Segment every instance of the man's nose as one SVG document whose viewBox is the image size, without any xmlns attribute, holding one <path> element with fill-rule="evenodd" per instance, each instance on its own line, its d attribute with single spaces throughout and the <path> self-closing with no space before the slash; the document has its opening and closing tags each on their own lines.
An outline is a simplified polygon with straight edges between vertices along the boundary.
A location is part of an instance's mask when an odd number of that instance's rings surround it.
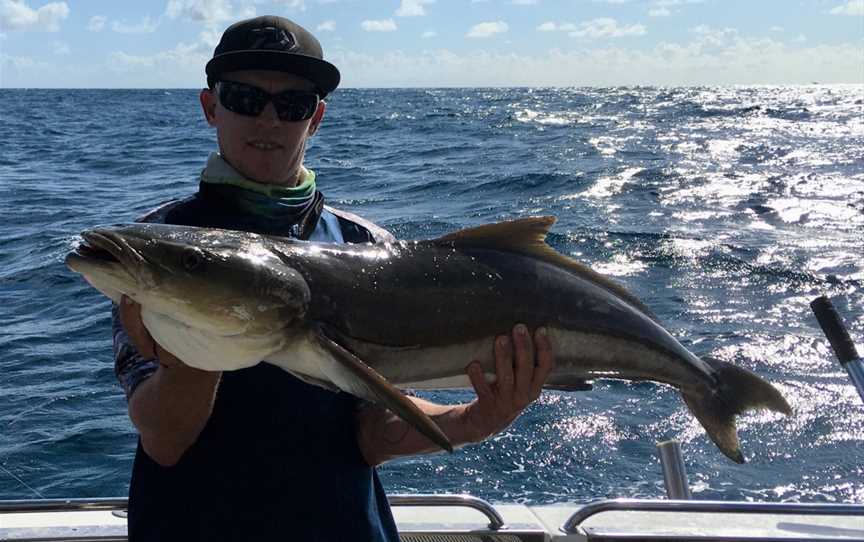
<svg viewBox="0 0 864 542">
<path fill-rule="evenodd" d="M 266 125 L 277 125 L 280 121 L 278 114 L 272 101 L 268 101 L 261 113 L 258 115 L 257 120 L 260 123 Z"/>
</svg>

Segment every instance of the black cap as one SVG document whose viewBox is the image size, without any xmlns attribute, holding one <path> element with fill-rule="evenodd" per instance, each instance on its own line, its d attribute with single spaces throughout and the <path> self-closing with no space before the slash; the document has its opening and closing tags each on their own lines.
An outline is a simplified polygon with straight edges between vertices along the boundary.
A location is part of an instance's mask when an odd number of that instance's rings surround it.
<svg viewBox="0 0 864 542">
<path fill-rule="evenodd" d="M 211 88 L 223 73 L 238 70 L 270 70 L 291 73 L 309 80 L 315 84 L 319 93 L 322 98 L 339 86 L 340 74 L 336 67 L 323 59 L 323 52 L 319 41 L 309 32 L 290 20 L 276 16 L 262 16 L 237 22 L 225 30 L 211 60 L 206 64 L 207 83 Z"/>
</svg>

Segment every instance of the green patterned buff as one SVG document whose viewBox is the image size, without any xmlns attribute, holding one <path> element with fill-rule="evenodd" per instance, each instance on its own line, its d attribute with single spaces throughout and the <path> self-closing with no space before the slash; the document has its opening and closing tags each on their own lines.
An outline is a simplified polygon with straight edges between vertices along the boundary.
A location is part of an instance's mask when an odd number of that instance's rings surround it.
<svg viewBox="0 0 864 542">
<path fill-rule="evenodd" d="M 229 199 L 240 209 L 249 214 L 264 218 L 277 219 L 289 219 L 302 216 L 314 202 L 316 190 L 315 172 L 304 168 L 304 177 L 302 182 L 294 187 L 261 183 L 247 179 L 240 174 L 217 154 L 213 153 L 209 158 L 206 166 L 201 175 L 201 183 L 207 185 L 208 191 Z"/>
</svg>

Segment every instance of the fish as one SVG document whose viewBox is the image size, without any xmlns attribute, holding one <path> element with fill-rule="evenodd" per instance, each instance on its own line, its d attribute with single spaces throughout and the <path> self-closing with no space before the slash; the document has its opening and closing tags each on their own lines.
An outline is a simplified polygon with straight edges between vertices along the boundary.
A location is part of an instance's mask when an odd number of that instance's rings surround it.
<svg viewBox="0 0 864 542">
<path fill-rule="evenodd" d="M 360 244 L 326 244 L 231 230 L 144 223 L 92 228 L 81 233 L 82 240 L 66 257 L 67 266 L 116 303 L 125 295 L 140 304 L 143 324 L 161 346 L 192 367 L 213 371 L 237 370 L 263 362 L 274 364 L 311 384 L 348 393 L 391 410 L 446 451 L 454 450 L 445 433 L 403 393 L 403 389 L 470 388 L 466 364 L 479 360 L 486 380 L 495 381 L 494 338 L 509 331 L 516 323 L 545 328 L 557 361 L 544 387 L 559 390 L 590 390 L 595 379 L 647 380 L 674 387 L 720 451 L 735 462 L 743 463 L 735 416 L 761 408 L 790 415 L 793 411 L 780 392 L 757 374 L 724 361 L 693 354 L 668 332 L 647 306 L 619 284 L 555 250 L 545 242 L 555 217 L 524 218 L 463 229 L 434 239 Z"/>
</svg>

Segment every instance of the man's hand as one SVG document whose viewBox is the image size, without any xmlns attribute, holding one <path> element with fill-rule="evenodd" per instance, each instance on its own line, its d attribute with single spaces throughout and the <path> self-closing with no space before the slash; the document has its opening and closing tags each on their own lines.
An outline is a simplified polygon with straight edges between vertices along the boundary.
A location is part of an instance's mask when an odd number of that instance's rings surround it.
<svg viewBox="0 0 864 542">
<path fill-rule="evenodd" d="M 478 441 L 501 431 L 516 419 L 526 407 L 537 399 L 548 376 L 553 369 L 555 364 L 552 348 L 544 328 L 537 328 L 533 340 L 526 326 L 521 324 L 514 327 L 511 336 L 503 335 L 496 338 L 494 349 L 497 380 L 491 384 L 486 381 L 480 363 L 474 360 L 466 369 L 478 398 L 466 407 L 465 414 L 466 420 L 477 432 Z"/>
<path fill-rule="evenodd" d="M 183 362 L 161 347 L 152 337 L 144 325 L 141 316 L 141 306 L 130 298 L 124 295 L 121 299 L 119 310 L 121 322 L 127 334 L 139 353 L 146 358 L 155 358 L 165 368 L 176 368 Z"/>
<path fill-rule="evenodd" d="M 478 398 L 470 404 L 440 405 L 415 397 L 409 399 L 436 422 L 455 446 L 480 441 L 504 429 L 531 403 L 538 398 L 548 376 L 554 367 L 553 351 L 543 328 L 536 330 L 533 341 L 525 325 L 517 325 L 510 336 L 497 336 L 494 347 L 497 381 L 491 384 L 486 382 L 479 362 L 473 361 L 466 369 Z M 383 407 L 375 406 L 360 410 L 357 416 L 357 437 L 361 452 L 367 463 L 374 466 L 401 456 L 439 451 L 439 447 L 400 418 Z"/>
</svg>

